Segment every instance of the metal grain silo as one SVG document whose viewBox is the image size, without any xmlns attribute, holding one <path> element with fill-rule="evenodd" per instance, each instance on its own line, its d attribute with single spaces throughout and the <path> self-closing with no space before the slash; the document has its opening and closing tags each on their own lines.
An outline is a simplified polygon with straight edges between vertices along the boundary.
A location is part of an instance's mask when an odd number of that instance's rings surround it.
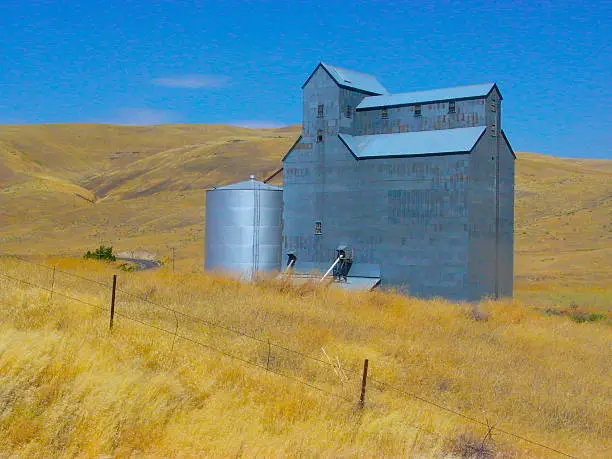
<svg viewBox="0 0 612 459">
<path fill-rule="evenodd" d="M 205 269 L 227 272 L 250 280 L 257 271 L 272 271 L 280 269 L 281 259 L 282 209 L 283 204 L 282 189 L 257 181 L 251 176 L 251 180 L 209 190 L 206 196 L 206 216 Z"/>
</svg>

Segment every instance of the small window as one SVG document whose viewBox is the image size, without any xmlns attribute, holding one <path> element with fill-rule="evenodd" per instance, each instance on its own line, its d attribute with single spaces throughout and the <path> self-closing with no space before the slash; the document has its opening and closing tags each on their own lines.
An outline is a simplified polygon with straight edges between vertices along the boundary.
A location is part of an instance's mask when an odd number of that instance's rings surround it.
<svg viewBox="0 0 612 459">
<path fill-rule="evenodd" d="M 388 109 L 384 108 L 381 111 L 381 119 L 383 119 L 385 120 L 389 118 L 388 111 Z"/>
<path fill-rule="evenodd" d="M 350 119 L 351 117 L 352 119 L 352 109 L 351 105 L 346 105 L 345 110 L 345 117 Z"/>
<path fill-rule="evenodd" d="M 319 104 L 317 108 L 317 117 L 319 118 L 323 118 L 324 116 L 324 106 L 323 104 Z"/>
<path fill-rule="evenodd" d="M 496 137 L 497 135 L 497 128 L 495 124 L 494 123 L 491 127 L 491 133 L 492 137 Z"/>
<path fill-rule="evenodd" d="M 492 112 L 496 112 L 497 110 L 497 102 L 496 100 L 492 100 L 491 103 L 491 110 Z"/>
<path fill-rule="evenodd" d="M 319 130 L 317 131 L 316 142 L 319 143 L 323 142 L 323 131 L 321 130 Z"/>
<path fill-rule="evenodd" d="M 315 225 L 314 232 L 315 235 L 322 235 L 322 222 L 320 221 L 315 221 Z"/>
<path fill-rule="evenodd" d="M 451 114 L 455 113 L 456 112 L 456 108 L 455 101 L 450 101 L 449 104 L 448 113 Z"/>
<path fill-rule="evenodd" d="M 416 105 L 414 108 L 414 116 L 416 117 L 420 117 L 422 114 L 422 106 L 420 105 Z"/>
</svg>

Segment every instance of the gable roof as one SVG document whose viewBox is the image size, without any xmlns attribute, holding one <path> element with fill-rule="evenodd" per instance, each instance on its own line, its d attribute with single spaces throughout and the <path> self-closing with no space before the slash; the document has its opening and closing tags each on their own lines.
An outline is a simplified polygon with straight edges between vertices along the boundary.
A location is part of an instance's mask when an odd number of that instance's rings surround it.
<svg viewBox="0 0 612 459">
<path fill-rule="evenodd" d="M 366 159 L 411 156 L 470 153 L 487 128 L 483 126 L 472 127 L 441 130 L 420 131 L 406 133 L 353 136 L 345 134 L 339 134 L 339 138 L 357 159 Z"/>
<path fill-rule="evenodd" d="M 491 91 L 498 86 L 494 83 L 482 84 L 458 87 L 413 92 L 388 95 L 383 95 L 367 97 L 363 99 L 356 109 L 361 110 L 381 107 L 398 106 L 447 100 L 457 100 L 484 97 L 488 96 Z"/>
<path fill-rule="evenodd" d="M 322 62 L 321 61 L 303 85 L 302 88 L 306 86 L 314 74 L 319 68 L 323 68 L 340 87 L 357 90 L 374 95 L 388 94 L 387 90 L 382 86 L 374 76 L 367 74 L 334 66 Z"/>
</svg>

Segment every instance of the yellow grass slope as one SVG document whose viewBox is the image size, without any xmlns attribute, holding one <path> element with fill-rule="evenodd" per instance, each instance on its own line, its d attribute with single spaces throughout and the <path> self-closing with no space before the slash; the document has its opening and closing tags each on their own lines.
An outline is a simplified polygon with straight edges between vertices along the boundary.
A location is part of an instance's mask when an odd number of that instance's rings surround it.
<svg viewBox="0 0 612 459">
<path fill-rule="evenodd" d="M 375 379 L 422 397 L 577 457 L 609 457 L 612 437 L 609 362 L 612 357 L 609 326 L 602 322 L 579 324 L 565 317 L 545 315 L 522 302 L 485 302 L 477 309 L 434 301 L 425 302 L 387 294 L 355 294 L 308 286 L 292 288 L 282 282 L 264 281 L 248 285 L 194 273 L 177 275 L 164 271 L 120 275 L 120 288 L 194 316 L 247 332 L 259 342 L 179 316 L 179 334 L 185 337 L 174 342 L 171 335 L 129 320 L 127 316 L 174 332 L 177 320 L 172 313 L 119 293 L 114 332 L 108 333 L 108 289 L 62 274 L 64 270 L 107 282 L 113 269 L 101 264 L 55 261 L 54 295 L 0 276 L 0 443 L 0 455 L 36 456 L 141 454 L 151 456 L 201 455 L 232 456 L 276 455 L 466 457 L 480 449 L 499 457 L 555 457 L 554 452 L 496 431 L 485 442 L 486 428 L 378 384 Z M 0 271 L 37 285 L 51 286 L 51 270 L 0 258 Z M 370 358 L 370 379 L 365 410 L 355 410 L 359 389 L 359 371 L 363 358 Z M 311 357 L 340 364 L 335 369 L 267 344 L 267 340 L 298 350 Z M 106 312 L 59 296 L 59 292 L 106 308 Z M 350 401 L 339 399 L 290 379 L 297 378 Z M 211 347 L 264 367 L 258 368 L 220 354 Z M 290 378 L 264 371 L 265 366 Z"/>
<path fill-rule="evenodd" d="M 77 254 L 99 243 L 113 244 L 120 250 L 146 249 L 162 256 L 168 253 L 170 245 L 178 248 L 178 256 L 202 259 L 203 202 L 205 190 L 211 186 L 247 179 L 251 172 L 262 178 L 279 168 L 279 159 L 295 140 L 296 128 L 257 130 L 225 126 L 177 126 L 131 127 L 96 125 L 53 125 L 49 126 L 0 126 L 0 240 L 3 250 L 14 253 L 58 253 Z"/>
<path fill-rule="evenodd" d="M 609 283 L 612 271 L 612 161 L 598 160 L 571 160 L 533 154 L 519 153 L 517 162 L 516 209 L 516 231 L 517 271 L 518 281 L 540 282 L 561 281 L 570 285 Z"/>
</svg>

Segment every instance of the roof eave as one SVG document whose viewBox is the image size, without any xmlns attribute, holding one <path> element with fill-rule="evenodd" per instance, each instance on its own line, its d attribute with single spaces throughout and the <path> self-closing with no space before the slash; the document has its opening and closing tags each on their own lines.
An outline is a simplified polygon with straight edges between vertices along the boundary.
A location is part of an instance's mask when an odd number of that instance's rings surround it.
<svg viewBox="0 0 612 459">
<path fill-rule="evenodd" d="M 320 67 L 323 67 L 328 74 L 333 78 L 325 68 L 322 63 L 323 62 L 319 62 L 319 63 L 311 73 L 310 75 L 301 87 L 302 90 L 308 83 L 316 72 Z"/>
<path fill-rule="evenodd" d="M 342 134 L 338 134 L 338 137 L 345 146 L 356 160 L 375 159 L 389 159 L 396 158 L 417 157 L 438 156 L 442 156 L 464 154 L 471 154 L 474 148 L 485 134 L 486 130 L 482 132 L 469 150 L 452 151 L 444 152 L 434 152 L 430 153 L 410 154 L 390 155 L 378 156 L 359 156 L 354 152 L 346 141 L 342 138 Z"/>
<path fill-rule="evenodd" d="M 426 157 L 445 156 L 455 155 L 471 154 L 472 149 L 468 151 L 458 151 L 440 152 L 430 153 L 408 154 L 393 155 L 375 156 L 361 156 L 357 157 L 357 160 L 380 159 L 406 158 Z"/>
<path fill-rule="evenodd" d="M 514 150 L 511 145 L 508 139 L 505 134 L 504 130 L 501 130 L 502 136 L 508 147 L 514 158 L 515 159 L 517 159 L 517 157 Z"/>
<path fill-rule="evenodd" d="M 482 95 L 465 97 L 424 100 L 416 102 L 403 103 L 397 104 L 385 104 L 367 107 L 357 107 L 355 111 L 363 111 L 379 109 L 384 108 L 397 108 L 406 106 L 427 104 L 434 103 L 438 103 L 452 100 L 456 101 L 473 100 L 477 99 L 486 98 L 494 91 L 492 90 L 497 90 L 501 100 L 503 100 L 502 95 L 496 83 L 491 83 L 492 85 L 488 92 Z M 385 95 L 384 93 L 379 95 Z"/>
<path fill-rule="evenodd" d="M 452 98 L 429 100 L 398 104 L 380 105 L 368 107 L 358 107 L 354 110 L 359 111 L 365 111 L 386 108 L 390 109 L 408 106 L 420 105 L 434 103 L 438 103 L 447 101 L 451 100 L 458 101 L 471 100 L 480 99 L 484 99 L 489 96 L 487 95 L 483 96 L 474 96 L 458 98 Z M 501 99 L 501 93 L 500 96 Z"/>
<path fill-rule="evenodd" d="M 338 134 L 338 137 L 343 145 L 348 149 L 351 154 L 355 159 L 355 160 L 359 160 L 359 158 L 351 148 L 347 142 L 342 138 L 342 134 Z"/>
<path fill-rule="evenodd" d="M 339 87 L 353 91 L 369 95 L 370 96 L 375 96 L 384 95 L 386 94 L 382 93 L 373 92 L 342 84 L 338 83 L 334 78 Z"/>
<path fill-rule="evenodd" d="M 372 96 L 385 95 L 385 93 L 373 92 L 347 85 L 340 82 L 332 75 L 323 62 L 319 62 L 319 63 L 313 71 L 305 82 L 301 87 L 302 90 L 308 83 L 319 68 L 323 68 L 330 78 L 340 87 Z"/>
<path fill-rule="evenodd" d="M 488 93 L 486 97 L 488 97 L 494 89 L 498 91 L 497 92 L 499 95 L 500 100 L 503 100 L 503 97 L 500 90 L 499 89 L 496 83 L 493 83 L 493 85 L 491 89 Z"/>
<path fill-rule="evenodd" d="M 281 160 L 281 162 L 284 162 L 297 145 L 302 139 L 302 135 L 301 134 L 298 138 L 290 148 L 288 151 Z"/>
</svg>

